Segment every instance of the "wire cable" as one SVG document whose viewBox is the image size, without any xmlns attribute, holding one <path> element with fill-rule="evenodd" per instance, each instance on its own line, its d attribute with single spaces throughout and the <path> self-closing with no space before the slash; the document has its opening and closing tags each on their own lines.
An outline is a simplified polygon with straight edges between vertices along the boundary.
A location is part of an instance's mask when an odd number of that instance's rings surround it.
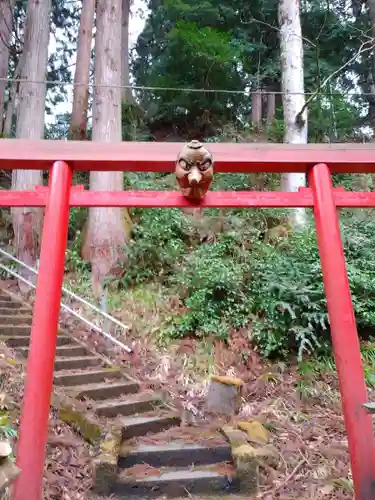
<svg viewBox="0 0 375 500">
<path fill-rule="evenodd" d="M 153 91 L 161 91 L 203 93 L 212 93 L 233 94 L 251 96 L 251 95 L 260 93 L 263 95 L 302 95 L 309 96 L 311 95 L 332 97 L 337 96 L 337 97 L 350 96 L 356 97 L 374 96 L 374 94 L 370 92 L 331 92 L 288 92 L 265 90 L 240 90 L 218 89 L 192 88 L 162 87 L 131 85 L 114 85 L 87 83 L 66 82 L 57 80 L 31 80 L 15 78 L 0 78 L 0 82 L 3 81 L 11 83 L 25 83 L 45 85 L 65 86 L 76 87 L 82 86 L 92 88 L 106 88 L 123 89 Z"/>
</svg>

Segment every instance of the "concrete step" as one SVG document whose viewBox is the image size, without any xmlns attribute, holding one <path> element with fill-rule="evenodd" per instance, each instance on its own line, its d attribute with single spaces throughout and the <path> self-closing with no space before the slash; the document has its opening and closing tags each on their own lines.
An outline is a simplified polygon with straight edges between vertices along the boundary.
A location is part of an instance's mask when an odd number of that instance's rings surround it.
<svg viewBox="0 0 375 500">
<path fill-rule="evenodd" d="M 4 307 L 12 309 L 17 309 L 21 307 L 23 306 L 20 303 L 11 301 L 11 299 L 7 300 L 9 299 L 5 297 L 1 297 L 0 300 L 0 307 Z"/>
<path fill-rule="evenodd" d="M 181 440 L 158 445 L 151 445 L 141 444 L 132 449 L 125 442 L 122 446 L 119 455 L 118 466 L 121 468 L 129 468 L 139 464 L 145 463 L 155 468 L 166 467 L 185 467 L 207 465 L 224 462 L 232 462 L 231 446 L 227 444 L 217 445 L 204 445 L 185 443 Z"/>
<path fill-rule="evenodd" d="M 65 357 L 57 356 L 55 360 L 55 371 L 67 370 L 82 369 L 86 367 L 91 366 L 99 365 L 104 361 L 100 358 L 92 355 L 88 356 L 76 357 Z"/>
<path fill-rule="evenodd" d="M 25 336 L 30 335 L 31 330 L 31 326 L 26 326 L 28 325 L 22 326 L 16 326 L 6 325 L 0 323 L 0 335 L 9 335 L 7 336 L 21 335 Z"/>
<path fill-rule="evenodd" d="M 362 405 L 366 412 L 366 413 L 371 414 L 375 414 L 375 403 L 373 402 L 366 402 L 368 403 L 363 403 Z"/>
<path fill-rule="evenodd" d="M 140 387 L 138 383 L 124 380 L 117 382 L 115 381 L 89 384 L 78 386 L 74 386 L 70 389 L 76 394 L 76 399 L 88 399 L 98 401 L 115 398 L 129 394 L 137 393 Z"/>
<path fill-rule="evenodd" d="M 180 425 L 181 421 L 180 416 L 172 413 L 159 414 L 153 413 L 149 415 L 145 415 L 124 417 L 120 419 L 122 427 L 122 441 L 145 435 L 149 433 L 157 433 Z"/>
<path fill-rule="evenodd" d="M 12 315 L 16 316 L 21 315 L 28 315 L 28 314 L 32 315 L 32 309 L 31 309 L 24 307 L 15 308 L 8 305 L 7 307 L 0 306 L 0 315 Z"/>
<path fill-rule="evenodd" d="M 114 494 L 119 498 L 128 498 L 132 496 L 141 496 L 148 499 L 154 497 L 166 496 L 170 498 L 183 497 L 187 497 L 191 498 L 192 495 L 207 493 L 214 494 L 234 493 L 239 491 L 239 483 L 235 476 L 235 472 L 223 472 L 213 469 L 192 469 L 179 469 L 155 471 L 155 475 L 149 475 L 138 479 L 125 474 L 120 474 L 118 478 L 110 488 L 110 493 Z"/>
<path fill-rule="evenodd" d="M 73 371 L 69 373 L 60 373 L 54 375 L 54 384 L 61 386 L 66 386 L 68 387 L 81 385 L 85 384 L 105 382 L 107 380 L 118 379 L 122 377 L 121 370 L 101 368 L 103 369 L 91 370 L 79 370 Z"/>
<path fill-rule="evenodd" d="M 27 325 L 31 325 L 32 323 L 32 315 L 15 315 L 9 314 L 11 315 L 1 315 L 0 318 L 0 324 L 12 326 Z"/>
<path fill-rule="evenodd" d="M 6 336 L 0 336 L 0 341 L 6 343 L 9 347 L 13 348 L 28 347 L 30 340 L 30 336 L 23 336 L 19 335 L 14 337 Z M 66 336 L 59 335 L 57 338 L 57 345 L 60 346 L 66 345 L 73 342 L 70 337 Z"/>
<path fill-rule="evenodd" d="M 161 398 L 154 393 L 143 393 L 125 397 L 124 398 L 112 400 L 107 400 L 95 406 L 95 411 L 98 416 L 101 417 L 113 418 L 119 415 L 127 416 L 135 414 L 149 411 L 161 404 L 162 404 Z"/>
<path fill-rule="evenodd" d="M 13 300 L 12 297 L 4 293 L 0 293 L 0 301 L 4 301 L 9 302 Z"/>
<path fill-rule="evenodd" d="M 56 347 L 56 357 L 80 357 L 85 356 L 88 352 L 83 346 L 77 345 L 70 345 L 66 346 L 62 345 Z M 15 350 L 27 358 L 29 347 L 20 347 Z"/>
</svg>

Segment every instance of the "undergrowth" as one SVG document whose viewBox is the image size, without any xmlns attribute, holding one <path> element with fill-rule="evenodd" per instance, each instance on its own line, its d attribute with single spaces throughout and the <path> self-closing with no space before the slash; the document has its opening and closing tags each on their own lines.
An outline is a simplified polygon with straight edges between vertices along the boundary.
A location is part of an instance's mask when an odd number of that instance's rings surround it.
<svg viewBox="0 0 375 500">
<path fill-rule="evenodd" d="M 189 336 L 227 340 L 230 332 L 240 328 L 247 330 L 249 338 L 265 356 L 287 357 L 290 352 L 296 352 L 300 361 L 306 354 L 327 352 L 330 335 L 324 290 L 312 216 L 304 231 L 292 233 L 285 224 L 286 211 L 268 210 L 206 210 L 203 215 L 185 214 L 179 209 L 137 209 L 132 211 L 133 225 L 132 239 L 128 247 L 123 276 L 110 279 L 108 285 L 113 290 L 134 290 L 148 283 L 158 283 L 166 296 L 179 296 L 180 306 L 166 315 L 164 324 L 158 335 L 161 342 Z M 364 338 L 374 332 L 375 320 L 375 262 L 373 258 L 375 247 L 375 226 L 372 211 L 341 212 L 342 234 L 353 301 L 359 332 Z M 128 174 L 127 186 L 139 189 L 171 188 L 174 180 L 172 175 Z M 237 189 L 245 184 L 244 174 L 230 176 L 218 175 L 213 189 Z M 76 241 L 72 241 L 70 248 L 71 268 L 86 272 L 86 267 L 80 264 Z M 276 176 L 258 177 L 256 181 L 272 185 L 278 182 Z M 254 180 L 248 175 L 248 190 Z M 78 213 L 74 220 L 81 220 Z"/>
<path fill-rule="evenodd" d="M 310 357 L 299 362 L 298 366 L 299 372 L 299 378 L 297 384 L 297 392 L 302 399 L 307 399 L 313 397 L 319 397 L 319 392 L 321 389 L 317 382 L 321 376 L 335 376 L 336 370 L 336 364 L 332 352 L 325 352 L 314 357 Z M 375 344 L 373 339 L 361 343 L 361 354 L 366 384 L 368 387 L 375 388 Z"/>
</svg>

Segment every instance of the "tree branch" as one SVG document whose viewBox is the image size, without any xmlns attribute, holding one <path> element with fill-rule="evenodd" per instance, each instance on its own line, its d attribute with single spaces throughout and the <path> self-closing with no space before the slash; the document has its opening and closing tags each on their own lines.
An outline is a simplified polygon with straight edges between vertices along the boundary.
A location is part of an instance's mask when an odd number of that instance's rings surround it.
<svg viewBox="0 0 375 500">
<path fill-rule="evenodd" d="M 4 34 L 0 33 L 0 40 L 1 42 L 9 51 L 10 52 L 14 54 L 19 55 L 23 52 L 22 51 L 21 49 L 19 50 L 15 47 L 12 46 L 4 40 L 3 35 Z"/>
<path fill-rule="evenodd" d="M 296 120 L 297 123 L 304 123 L 304 120 L 302 116 L 311 101 L 312 101 L 316 98 L 322 88 L 334 78 L 339 73 L 353 62 L 355 61 L 358 56 L 373 49 L 375 46 L 375 42 L 373 38 L 372 39 L 362 43 L 357 53 L 353 55 L 350 59 L 339 68 L 330 75 L 320 84 L 318 86 L 314 93 L 311 94 L 299 112 L 297 113 Z M 371 46 L 365 46 L 371 43 Z"/>
<path fill-rule="evenodd" d="M 252 18 L 248 21 L 246 21 L 241 19 L 241 23 L 245 24 L 249 24 L 254 23 L 263 25 L 268 27 L 278 32 L 280 32 L 280 28 L 276 26 L 270 24 L 264 21 L 253 18 Z M 315 48 L 317 46 L 312 41 L 305 37 L 301 36 L 301 39 Z M 295 35 L 294 32 L 293 35 Z"/>
</svg>

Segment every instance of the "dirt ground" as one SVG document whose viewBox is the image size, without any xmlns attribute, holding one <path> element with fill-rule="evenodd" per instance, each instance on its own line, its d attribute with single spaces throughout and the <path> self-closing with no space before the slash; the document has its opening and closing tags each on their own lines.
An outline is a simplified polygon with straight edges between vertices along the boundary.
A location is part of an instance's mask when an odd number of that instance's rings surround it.
<svg viewBox="0 0 375 500">
<path fill-rule="evenodd" d="M 166 390 L 172 397 L 176 407 L 194 416 L 197 426 L 204 417 L 201 410 L 208 386 L 209 376 L 214 373 L 240 377 L 245 381 L 241 410 L 238 419 L 257 419 L 269 430 L 271 444 L 276 448 L 279 458 L 277 468 L 263 463 L 261 471 L 261 484 L 258 499 L 267 500 L 277 499 L 284 500 L 343 500 L 353 498 L 353 490 L 345 432 L 336 375 L 330 371 L 325 373 L 306 370 L 302 375 L 296 364 L 270 363 L 263 361 L 249 344 L 246 332 L 236 332 L 231 335 L 229 346 L 209 341 L 203 343 L 193 339 L 185 339 L 163 349 L 157 349 L 148 336 L 133 335 L 127 338 L 135 352 L 130 356 L 110 348 L 109 344 L 96 334 L 81 328 L 64 318 L 66 326 L 90 346 L 119 363 L 146 386 Z M 51 412 L 44 486 L 44 500 L 80 500 L 94 498 L 90 493 L 93 450 Z M 1 344 L 0 359 L 2 412 L 8 414 L 10 427 L 18 428 L 25 366 L 14 360 L 14 354 Z M 210 499 L 240 500 L 237 496 L 217 496 Z M 154 325 L 158 322 L 153 318 L 142 316 L 141 321 Z"/>
<path fill-rule="evenodd" d="M 262 469 L 262 483 L 259 498 L 266 500 L 277 498 L 285 500 L 297 499 L 350 499 L 353 494 L 345 434 L 336 380 L 333 375 L 322 375 L 312 380 L 301 382 L 301 377 L 293 367 L 276 365 L 257 368 L 257 374 L 246 383 L 243 404 L 239 418 L 243 420 L 248 418 L 260 420 L 270 432 L 272 445 L 278 450 L 280 460 L 277 468 L 265 465 Z M 44 498 L 50 500 L 80 500 L 90 497 L 91 473 L 90 461 L 93 453 L 89 446 L 82 440 L 65 424 L 59 421 L 52 411 L 49 433 L 45 478 Z M 24 373 L 22 365 L 15 363 L 11 352 L 2 346 L 1 350 L 3 410 L 9 413 L 9 425 L 17 428 Z M 190 399 L 199 409 L 199 397 L 191 390 Z M 237 500 L 236 496 L 229 496 L 227 500 Z M 167 386 L 169 382 L 165 381 L 160 385 Z"/>
</svg>

